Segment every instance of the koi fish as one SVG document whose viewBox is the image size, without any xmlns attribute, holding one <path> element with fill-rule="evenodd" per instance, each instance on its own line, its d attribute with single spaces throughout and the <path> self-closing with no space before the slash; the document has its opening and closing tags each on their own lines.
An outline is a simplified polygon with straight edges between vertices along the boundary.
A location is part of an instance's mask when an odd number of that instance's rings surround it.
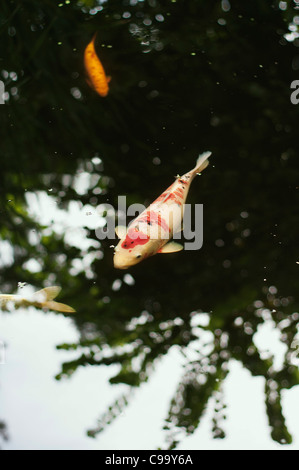
<svg viewBox="0 0 299 470">
<path fill-rule="evenodd" d="M 107 77 L 105 71 L 101 62 L 96 53 L 94 41 L 95 43 L 96 33 L 90 42 L 85 49 L 84 56 L 84 62 L 85 68 L 87 75 L 87 79 L 88 83 L 99 95 L 103 97 L 107 96 L 109 89 L 108 85 L 112 77 Z"/>
<path fill-rule="evenodd" d="M 4 310 L 8 309 L 10 304 L 14 305 L 16 308 L 33 306 L 34 307 L 43 309 L 44 308 L 60 312 L 70 313 L 74 313 L 75 311 L 73 308 L 65 304 L 59 303 L 53 300 L 58 296 L 62 288 L 55 286 L 53 287 L 47 287 L 37 292 L 35 292 L 31 298 L 27 298 L 17 295 L 0 295 L 0 309 Z"/>
<path fill-rule="evenodd" d="M 120 269 L 126 269 L 157 253 L 168 253 L 181 251 L 184 247 L 175 241 L 169 241 L 175 234 L 182 230 L 182 223 L 184 212 L 184 206 L 191 183 L 196 175 L 205 169 L 209 163 L 208 158 L 212 152 L 205 152 L 198 157 L 195 168 L 182 176 L 177 176 L 176 181 L 159 196 L 151 205 L 129 224 L 128 228 L 121 226 L 116 227 L 116 233 L 120 240 L 115 249 L 114 256 L 114 267 Z"/>
</svg>

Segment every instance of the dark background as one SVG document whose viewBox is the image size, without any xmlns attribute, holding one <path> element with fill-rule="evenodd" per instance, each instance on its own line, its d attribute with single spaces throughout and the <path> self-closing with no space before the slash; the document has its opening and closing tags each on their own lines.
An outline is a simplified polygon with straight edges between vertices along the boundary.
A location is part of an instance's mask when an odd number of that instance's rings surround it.
<svg viewBox="0 0 299 470">
<path fill-rule="evenodd" d="M 299 108 L 290 102 L 291 82 L 299 78 L 299 38 L 284 36 L 296 29 L 299 18 L 296 2 L 176 0 L 108 1 L 98 8 L 94 1 L 6 0 L 0 7 L 0 75 L 5 84 L 7 103 L 1 107 L 0 237 L 13 245 L 14 263 L 0 268 L 0 290 L 5 293 L 15 293 L 19 281 L 40 288 L 54 282 L 63 288 L 59 301 L 71 304 L 78 311 L 74 319 L 81 334 L 80 344 L 58 346 L 78 350 L 78 359 L 64 364 L 56 379 L 68 378 L 80 365 L 120 364 L 119 372 L 110 382 L 137 386 L 149 378 L 152 364 L 177 344 L 183 351 L 196 338 L 189 323 L 195 311 L 210 313 L 210 323 L 205 328 L 214 334 L 214 349 L 210 354 L 190 363 L 173 396 L 165 426 L 170 448 L 176 446 L 175 431 L 179 428 L 189 435 L 196 429 L 210 397 L 217 394 L 220 403 L 212 424 L 214 438 L 224 438 L 225 432 L 217 421 L 225 413 L 221 385 L 227 374 L 227 364 L 233 357 L 254 375 L 265 377 L 265 406 L 273 439 L 283 444 L 293 440 L 287 429 L 280 400 L 282 391 L 299 384 L 299 374 L 294 357 L 298 357 L 297 344 L 299 254 L 298 245 L 299 166 L 298 161 L 298 130 Z M 154 257 L 129 270 L 135 281 L 132 286 L 123 282 L 119 291 L 112 288 L 114 281 L 125 275 L 113 269 L 111 240 L 103 240 L 100 250 L 104 256 L 93 259 L 91 279 L 83 270 L 74 277 L 70 273 L 73 260 L 89 254 L 68 244 L 62 236 L 47 232 L 28 216 L 25 200 L 26 192 L 44 190 L 57 198 L 59 208 L 67 208 L 72 199 L 95 207 L 108 202 L 116 207 L 118 195 L 126 195 L 129 202 L 150 203 L 173 181 L 173 177 L 192 169 L 197 155 L 206 150 L 212 150 L 211 165 L 192 185 L 187 202 L 204 204 L 204 244 L 201 250 Z M 275 370 L 271 356 L 262 359 L 253 341 L 258 326 L 265 321 L 263 307 L 275 323 L 287 348 L 283 368 Z M 97 30 L 96 48 L 107 74 L 112 77 L 109 95 L 101 99 L 86 83 L 83 62 L 84 48 Z M 75 175 L 83 171 L 98 174 L 100 181 L 82 196 L 72 186 Z M 125 400 L 113 405 L 89 433 L 93 437 L 127 405 Z M 23 267 L 30 258 L 36 258 L 43 267 L 41 272 L 33 273 Z M 129 331 L 127 324 L 143 312 L 148 320 Z M 40 235 L 39 244 L 33 244 L 30 237 L 32 229 Z M 119 353 L 119 348 L 129 344 L 132 352 Z M 102 159 L 101 166 L 90 162 L 95 155 Z M 100 353 L 109 346 L 111 353 L 109 359 Z M 140 358 L 138 371 L 132 364 L 135 357 Z M 202 373 L 207 379 L 203 385 L 197 379 Z M 96 240 L 96 233 L 89 229 L 88 237 Z"/>
</svg>

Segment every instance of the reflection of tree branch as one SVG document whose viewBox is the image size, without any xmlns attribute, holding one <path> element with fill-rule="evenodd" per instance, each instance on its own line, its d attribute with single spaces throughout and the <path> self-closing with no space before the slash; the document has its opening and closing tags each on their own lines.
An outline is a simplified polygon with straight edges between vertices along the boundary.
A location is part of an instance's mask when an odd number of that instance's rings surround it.
<svg viewBox="0 0 299 470">
<path fill-rule="evenodd" d="M 113 422 L 117 417 L 123 413 L 126 407 L 127 407 L 132 396 L 132 388 L 129 393 L 121 396 L 114 401 L 114 402 L 107 410 L 99 419 L 96 427 L 87 431 L 87 435 L 94 438 L 100 433 L 105 430 L 105 428 Z"/>
<path fill-rule="evenodd" d="M 267 412 L 270 428 L 271 426 L 271 435 L 274 440 L 282 444 L 290 444 L 292 441 L 292 437 L 287 428 L 283 414 L 281 402 L 281 388 L 279 384 L 273 380 L 270 379 L 265 382 L 265 392 Z"/>
<path fill-rule="evenodd" d="M 206 408 L 208 402 L 211 397 L 217 395 L 218 402 L 220 397 L 219 392 L 221 385 L 228 372 L 223 367 L 223 360 L 219 357 L 216 363 L 212 358 L 213 353 L 205 358 L 204 365 L 199 363 L 188 368 L 178 387 L 175 395 L 171 402 L 169 413 L 164 429 L 169 431 L 167 439 L 169 449 L 173 449 L 178 443 L 178 435 L 180 440 L 186 436 L 191 435 L 197 428 Z M 223 432 L 218 425 L 219 419 L 214 416 L 213 429 L 214 436 L 219 438 L 223 436 Z"/>
<path fill-rule="evenodd" d="M 0 421 L 0 438 L 4 439 L 3 440 L 3 441 L 7 441 L 9 440 L 9 436 L 7 431 L 7 427 L 5 423 L 2 421 Z M 1 446 L 0 448 L 1 450 Z"/>
</svg>

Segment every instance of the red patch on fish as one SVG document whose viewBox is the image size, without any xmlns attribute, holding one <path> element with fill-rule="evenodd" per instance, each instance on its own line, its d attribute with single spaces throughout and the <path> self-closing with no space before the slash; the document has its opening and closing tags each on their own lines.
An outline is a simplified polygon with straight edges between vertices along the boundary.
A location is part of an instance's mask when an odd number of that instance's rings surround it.
<svg viewBox="0 0 299 470">
<path fill-rule="evenodd" d="M 181 197 L 183 197 L 184 193 L 183 189 L 179 187 L 178 187 L 175 192 L 178 192 Z"/>
<path fill-rule="evenodd" d="M 139 234 L 137 229 L 132 229 L 134 230 L 129 230 L 125 240 L 124 241 L 121 246 L 125 249 L 129 249 L 132 250 L 135 246 L 142 245 L 146 244 L 149 240 L 149 236 L 146 235 L 141 232 L 139 232 Z"/>
<path fill-rule="evenodd" d="M 177 197 L 182 198 L 183 196 L 183 194 L 178 190 L 181 188 L 179 188 L 175 191 L 174 192 L 174 193 Z"/>
<path fill-rule="evenodd" d="M 167 198 L 166 198 L 164 202 L 167 202 L 168 200 L 172 200 L 178 204 L 181 205 L 181 201 L 177 198 L 179 197 L 183 197 L 179 194 L 176 194 L 176 192 L 172 193 L 170 193 Z"/>
<path fill-rule="evenodd" d="M 149 224 L 156 224 L 162 228 L 163 230 L 167 232 L 167 231 L 170 232 L 170 229 L 168 225 L 164 219 L 162 218 L 160 213 L 157 213 L 153 211 L 150 211 L 146 213 L 146 215 L 139 219 L 138 218 L 138 222 L 145 222 Z"/>
<path fill-rule="evenodd" d="M 173 194 L 175 193 L 170 193 L 167 197 L 164 202 L 168 201 L 169 200 L 173 200 L 177 197 Z"/>
</svg>

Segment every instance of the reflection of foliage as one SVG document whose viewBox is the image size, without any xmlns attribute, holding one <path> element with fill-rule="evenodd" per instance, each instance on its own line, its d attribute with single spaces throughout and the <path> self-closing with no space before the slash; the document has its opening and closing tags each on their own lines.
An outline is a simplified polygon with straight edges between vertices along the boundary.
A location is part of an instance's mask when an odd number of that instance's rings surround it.
<svg viewBox="0 0 299 470">
<path fill-rule="evenodd" d="M 282 11 L 280 1 L 268 6 L 259 0 L 249 2 L 157 1 L 131 2 L 108 1 L 99 7 L 96 2 L 63 3 L 14 0 L 1 5 L 2 16 L 0 51 L 2 76 L 10 97 L 9 106 L 2 106 L 0 192 L 1 238 L 9 243 L 14 258 L 0 269 L 1 290 L 12 291 L 18 281 L 37 285 L 56 282 L 63 286 L 64 297 L 61 301 L 72 305 L 79 311 L 75 320 L 81 335 L 79 344 L 59 346 L 78 351 L 77 359 L 64 364 L 58 378 L 70 376 L 79 366 L 119 364 L 119 371 L 110 381 L 135 387 L 148 380 L 158 360 L 176 345 L 185 355 L 185 371 L 171 403 L 166 423 L 170 447 L 174 447 L 180 438 L 196 430 L 211 396 L 217 400 L 213 425 L 213 437 L 224 438 L 222 385 L 231 359 L 239 360 L 253 375 L 265 377 L 266 407 L 273 439 L 281 443 L 292 442 L 282 412 L 281 393 L 299 383 L 297 350 L 298 294 L 298 168 L 297 108 L 290 104 L 291 63 L 296 63 L 298 39 L 287 41 L 284 37 L 294 13 L 290 1 Z M 128 194 L 128 203 L 150 201 L 170 183 L 174 174 L 191 169 L 197 153 L 207 149 L 213 150 L 213 163 L 201 178 L 193 183 L 189 201 L 205 203 L 204 247 L 201 251 L 154 257 L 131 270 L 131 278 L 112 269 L 111 240 L 105 240 L 97 247 L 95 230 L 85 228 L 85 234 L 92 242 L 86 250 L 73 246 L 72 237 L 35 223 L 25 210 L 26 192 L 45 191 L 54 198 L 59 209 L 69 209 L 71 200 L 94 209 L 108 201 L 116 206 L 118 194 Z M 104 100 L 100 99 L 86 85 L 82 68 L 82 50 L 94 32 L 98 31 L 98 51 L 112 79 L 110 95 Z M 255 343 L 255 335 L 261 326 L 272 321 L 286 347 L 284 362 L 278 369 L 271 355 L 259 350 Z M 95 435 L 126 406 L 126 400 L 114 404 L 91 434 Z M 92 174 L 88 190 L 77 192 L 75 182 L 85 172 Z M 26 262 L 36 258 L 42 268 L 37 272 L 30 271 Z M 208 315 L 207 325 L 194 325 L 195 317 L 200 319 Z M 208 348 L 200 342 L 209 336 Z"/>
<path fill-rule="evenodd" d="M 4 422 L 0 421 L 0 440 L 2 437 L 3 441 L 7 441 L 9 439 L 7 431 L 6 424 Z"/>
<path fill-rule="evenodd" d="M 97 428 L 93 429 L 92 429 L 87 432 L 88 436 L 92 437 L 96 437 L 96 435 L 104 430 L 107 425 L 111 424 L 111 422 L 121 414 L 126 406 L 128 405 L 128 398 L 126 395 L 122 395 L 121 397 L 116 400 L 115 401 L 108 409 L 106 413 L 105 413 L 98 422 Z"/>
</svg>

